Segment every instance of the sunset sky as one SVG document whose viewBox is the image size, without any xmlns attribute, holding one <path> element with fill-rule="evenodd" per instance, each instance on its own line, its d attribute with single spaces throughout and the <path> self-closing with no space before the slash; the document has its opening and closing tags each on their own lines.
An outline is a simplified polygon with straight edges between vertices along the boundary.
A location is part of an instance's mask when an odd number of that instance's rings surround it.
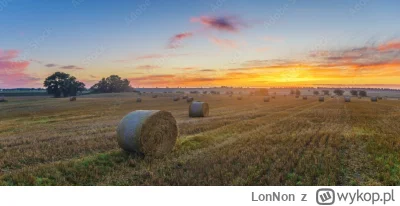
<svg viewBox="0 0 400 206">
<path fill-rule="evenodd" d="M 114 74 L 130 79 L 132 87 L 179 87 L 240 86 L 259 87 L 290 86 L 343 85 L 372 85 L 392 87 L 400 87 L 400 1 L 356 0 L 315 1 L 297 0 L 267 1 L 227 0 L 141 0 L 119 1 L 73 0 L 64 1 L 2 0 L 0 6 L 0 88 L 31 87 L 42 87 L 45 77 L 57 71 L 70 73 L 89 87 L 104 77 Z"/>
</svg>

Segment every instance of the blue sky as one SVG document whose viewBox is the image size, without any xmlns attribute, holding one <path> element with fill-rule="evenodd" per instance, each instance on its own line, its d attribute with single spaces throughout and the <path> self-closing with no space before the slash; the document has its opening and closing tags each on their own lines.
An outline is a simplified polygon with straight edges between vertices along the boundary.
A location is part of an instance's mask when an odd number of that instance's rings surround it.
<svg viewBox="0 0 400 206">
<path fill-rule="evenodd" d="M 56 71 L 63 71 L 72 74 L 89 85 L 108 75 L 115 74 L 131 79 L 132 85 L 143 86 L 158 86 L 167 85 L 210 86 L 230 84 L 241 86 L 273 86 L 285 83 L 302 85 L 309 84 L 339 83 L 352 84 L 382 84 L 386 82 L 393 84 L 397 60 L 397 42 L 400 32 L 399 1 L 354 0 L 320 1 L 289 0 L 283 1 L 209 0 L 178 0 L 174 1 L 158 0 L 120 1 L 116 2 L 87 0 L 65 1 L 55 1 L 5 0 L 0 6 L 0 47 L 3 57 L 0 63 L 0 87 L 31 86 L 40 86 L 46 76 Z M 323 60 L 310 59 L 309 52 L 330 51 L 330 55 L 362 47 L 374 48 L 386 44 L 396 45 L 389 51 L 385 50 L 385 54 L 369 51 L 367 55 L 379 56 L 379 63 L 390 53 L 391 60 L 380 66 L 378 72 L 369 67 L 362 73 L 358 73 L 361 67 L 355 67 L 354 63 L 361 64 L 360 59 L 341 66 L 336 69 L 350 68 L 350 78 L 344 74 L 340 79 L 333 70 L 331 79 L 324 78 L 326 70 L 310 66 Z M 179 39 L 179 46 L 172 49 L 168 48 L 174 36 L 180 34 L 191 34 Z M 285 60 L 285 65 L 279 64 L 281 70 L 272 70 L 278 65 L 265 64 L 265 60 L 278 60 Z M 24 64 L 16 68 L 5 68 L 12 61 L 27 61 L 30 65 Z M 263 63 L 252 67 L 261 67 L 264 69 L 244 68 L 247 62 L 256 60 Z M 6 51 L 16 51 L 18 55 L 6 59 Z M 220 26 L 221 22 L 234 26 L 234 31 Z M 302 62 L 299 66 L 288 64 L 289 61 Z M 242 81 L 235 81 L 239 77 Z M 291 77 L 285 80 L 286 75 Z"/>
</svg>

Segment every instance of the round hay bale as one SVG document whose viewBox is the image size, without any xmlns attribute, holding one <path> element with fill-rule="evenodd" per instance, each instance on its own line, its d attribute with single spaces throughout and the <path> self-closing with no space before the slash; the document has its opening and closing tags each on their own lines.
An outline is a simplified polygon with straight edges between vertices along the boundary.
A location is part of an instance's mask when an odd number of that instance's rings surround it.
<svg viewBox="0 0 400 206">
<path fill-rule="evenodd" d="M 76 97 L 74 96 L 72 96 L 72 98 L 71 96 L 69 100 L 72 101 L 76 101 Z"/>
<path fill-rule="evenodd" d="M 1 97 L 0 98 L 0 102 L 7 102 L 7 101 L 3 96 Z"/>
<path fill-rule="evenodd" d="M 202 102 L 192 102 L 189 107 L 189 117 L 205 117 L 209 115 L 209 107 L 208 103 Z"/>
<path fill-rule="evenodd" d="M 358 99 L 362 99 L 361 95 L 360 97 L 359 95 Z"/>
<path fill-rule="evenodd" d="M 346 96 L 344 99 L 345 99 L 345 102 L 350 102 L 351 101 L 351 97 Z"/>
<path fill-rule="evenodd" d="M 242 100 L 242 97 L 240 95 L 238 98 L 237 96 L 237 100 Z"/>
<path fill-rule="evenodd" d="M 189 96 L 185 95 L 181 98 L 183 99 L 187 99 L 188 97 Z"/>
<path fill-rule="evenodd" d="M 179 101 L 180 99 L 180 97 L 175 97 L 174 96 L 173 101 Z"/>
<path fill-rule="evenodd" d="M 188 103 L 193 102 L 194 98 L 192 97 L 188 97 L 186 100 Z"/>
<path fill-rule="evenodd" d="M 384 99 L 382 97 L 378 97 L 379 101 L 380 100 Z"/>
<path fill-rule="evenodd" d="M 267 96 L 264 97 L 264 102 L 269 102 L 270 100 L 271 99 Z"/>
<path fill-rule="evenodd" d="M 126 115 L 120 122 L 117 129 L 117 140 L 120 147 L 124 150 L 130 152 L 135 152 L 152 156 L 161 156 L 171 151 L 175 145 L 178 134 L 178 129 L 176 121 L 170 112 L 157 110 L 136 110 Z"/>
<path fill-rule="evenodd" d="M 139 96 L 136 100 L 136 102 L 142 102 L 142 100 Z"/>
<path fill-rule="evenodd" d="M 371 102 L 377 102 L 378 100 L 378 98 L 376 97 L 371 97 Z"/>
<path fill-rule="evenodd" d="M 334 96 L 331 96 L 331 98 L 334 98 Z"/>
<path fill-rule="evenodd" d="M 152 98 L 157 98 L 159 96 L 157 95 L 153 95 Z"/>
<path fill-rule="evenodd" d="M 276 96 L 272 96 L 272 99 L 276 99 Z"/>
<path fill-rule="evenodd" d="M 303 100 L 307 100 L 309 98 L 307 96 L 303 96 Z"/>
<path fill-rule="evenodd" d="M 295 98 L 299 98 L 298 94 L 297 96 L 296 94 Z"/>
<path fill-rule="evenodd" d="M 319 97 L 319 102 L 324 102 L 324 97 L 322 96 Z"/>
</svg>

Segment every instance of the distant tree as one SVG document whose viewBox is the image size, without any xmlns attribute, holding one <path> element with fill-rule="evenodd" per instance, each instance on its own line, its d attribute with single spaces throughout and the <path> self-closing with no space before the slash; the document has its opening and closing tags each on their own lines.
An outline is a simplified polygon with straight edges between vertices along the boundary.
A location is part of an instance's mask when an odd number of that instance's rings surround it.
<svg viewBox="0 0 400 206">
<path fill-rule="evenodd" d="M 255 95 L 260 96 L 268 96 L 269 94 L 269 93 L 268 89 L 262 88 L 260 89 L 256 91 L 255 90 Z"/>
<path fill-rule="evenodd" d="M 334 92 L 336 95 L 341 96 L 344 94 L 344 90 L 339 89 L 335 89 Z"/>
<path fill-rule="evenodd" d="M 118 92 L 116 93 L 127 91 L 132 91 L 133 89 L 134 88 L 130 87 L 130 81 L 126 79 L 122 79 L 117 75 L 112 75 L 106 78 L 103 78 L 97 83 L 91 87 L 91 89 L 93 92 L 100 93 L 107 93 Z"/>
<path fill-rule="evenodd" d="M 319 95 L 319 91 L 314 91 L 313 94 L 315 95 Z"/>
<path fill-rule="evenodd" d="M 356 96 L 358 95 L 358 91 L 356 90 L 352 90 L 350 91 L 351 95 Z"/>
<path fill-rule="evenodd" d="M 298 97 L 301 93 L 300 90 L 296 89 L 295 93 Z"/>
<path fill-rule="evenodd" d="M 55 72 L 55 73 L 46 78 L 44 82 L 44 87 L 46 87 L 47 92 L 57 98 L 62 96 L 66 97 L 70 96 L 74 96 L 78 93 L 76 92 L 81 92 L 85 90 L 85 84 L 76 80 L 75 76 L 70 76 L 69 74 L 61 72 Z"/>
<path fill-rule="evenodd" d="M 359 90 L 359 95 L 363 97 L 366 97 L 367 96 L 367 92 L 363 90 L 361 90 L 360 92 Z"/>
<path fill-rule="evenodd" d="M 329 95 L 330 93 L 330 91 L 328 90 L 322 90 L 323 94 L 325 95 Z"/>
</svg>

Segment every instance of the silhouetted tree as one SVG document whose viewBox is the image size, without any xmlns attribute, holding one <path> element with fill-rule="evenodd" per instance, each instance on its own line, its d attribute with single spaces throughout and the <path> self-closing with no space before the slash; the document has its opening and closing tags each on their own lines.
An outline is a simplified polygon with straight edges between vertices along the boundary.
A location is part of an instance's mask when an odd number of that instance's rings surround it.
<svg viewBox="0 0 400 206">
<path fill-rule="evenodd" d="M 321 91 L 325 94 L 323 95 L 329 95 L 330 93 L 330 91 L 328 90 L 323 90 Z"/>
<path fill-rule="evenodd" d="M 334 92 L 336 95 L 341 96 L 344 94 L 344 90 L 339 89 L 335 89 Z"/>
<path fill-rule="evenodd" d="M 299 89 L 296 89 L 295 93 L 298 97 L 301 93 Z"/>
<path fill-rule="evenodd" d="M 130 81 L 126 79 L 122 79 L 117 75 L 112 75 L 106 78 L 103 78 L 97 83 L 91 87 L 92 92 L 105 93 L 120 92 L 129 91 L 133 89 L 130 87 Z"/>
<path fill-rule="evenodd" d="M 55 72 L 55 73 L 46 78 L 44 82 L 44 87 L 46 87 L 47 92 L 57 98 L 62 96 L 61 95 L 65 97 L 71 96 L 75 96 L 77 93 L 85 90 L 85 84 L 76 80 L 75 76 L 70 76 L 69 74 L 61 72 Z"/>
<path fill-rule="evenodd" d="M 268 89 L 262 88 L 260 89 L 255 91 L 255 95 L 260 96 L 268 96 L 269 94 L 269 93 Z"/>
<path fill-rule="evenodd" d="M 366 97 L 367 96 L 367 92 L 363 90 L 361 90 L 360 92 L 359 90 L 359 95 L 363 97 Z"/>
<path fill-rule="evenodd" d="M 351 95 L 356 96 L 358 95 L 358 91 L 356 90 L 352 90 L 350 91 Z"/>
</svg>

